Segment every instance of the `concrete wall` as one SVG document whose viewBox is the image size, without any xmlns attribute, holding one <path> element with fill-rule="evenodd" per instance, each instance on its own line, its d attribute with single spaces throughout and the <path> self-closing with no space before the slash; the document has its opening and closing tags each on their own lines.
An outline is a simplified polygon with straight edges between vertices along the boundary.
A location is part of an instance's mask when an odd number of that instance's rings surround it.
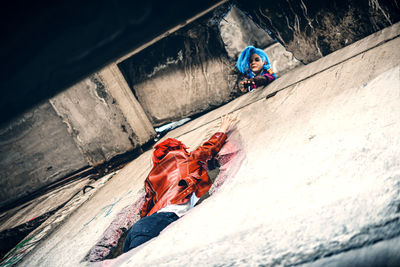
<svg viewBox="0 0 400 267">
<path fill-rule="evenodd" d="M 97 73 L 104 84 L 106 89 L 113 98 L 113 105 L 117 104 L 119 109 L 121 111 L 134 134 L 135 140 L 133 140 L 139 144 L 143 144 L 149 141 L 155 134 L 154 130 L 140 103 L 135 98 L 125 79 L 116 64 L 110 64 Z"/>
<path fill-rule="evenodd" d="M 294 57 L 293 53 L 292 53 L 288 51 L 279 43 L 275 43 L 270 46 L 264 49 L 264 50 L 267 54 L 270 60 L 271 66 L 274 71 L 278 76 L 278 77 L 302 65 L 304 65 Z"/>
<path fill-rule="evenodd" d="M 67 127 L 59 118 L 49 102 L 45 102 L 34 109 L 24 114 L 11 122 L 0 129 L 0 207 L 10 203 L 21 197 L 28 195 L 37 189 L 53 182 L 62 177 L 89 164 L 80 152 L 73 139 L 67 131 Z"/>
<path fill-rule="evenodd" d="M 274 70 L 280 75 L 300 65 L 299 61 L 281 45 L 276 43 L 265 30 L 256 25 L 252 20 L 236 7 L 225 4 L 217 9 L 211 14 L 204 17 L 120 63 L 119 66 L 138 100 L 155 127 L 171 121 L 180 119 L 213 109 L 241 95 L 237 88 L 237 83 L 241 76 L 234 67 L 238 56 L 245 47 L 249 45 L 267 49 Z"/>
<path fill-rule="evenodd" d="M 0 100 L 0 123 L 7 121 L 22 112 L 66 89 L 91 74 L 128 53 L 152 43 L 166 33 L 182 26 L 224 1 L 209 0 L 195 1 L 180 0 L 168 1 L 92 1 L 70 0 L 56 3 L 24 1 L 22 8 L 20 4 L 10 3 L 2 6 L 0 20 L 2 41 L 0 45 L 1 70 L 0 83 L 2 90 L 2 96 Z M 21 99 L 21 95 L 29 96 Z"/>
<path fill-rule="evenodd" d="M 229 60 L 220 35 L 219 22 L 228 10 L 229 6 L 225 5 L 208 15 L 203 17 L 119 64 L 124 75 L 154 126 L 158 126 L 164 123 L 189 116 L 212 109 L 231 100 L 238 91 L 235 87 L 237 77 L 234 71 L 234 64 Z"/>
<path fill-rule="evenodd" d="M 381 0 L 373 1 L 359 0 L 355 1 L 351 0 L 341 1 L 337 0 L 333 1 L 327 0 L 306 0 L 302 1 L 292 0 L 277 0 L 272 3 L 267 1 L 258 0 L 252 1 L 250 6 L 248 1 L 240 0 L 234 0 L 239 8 L 251 16 L 255 22 L 263 28 L 270 31 L 288 51 L 292 52 L 296 58 L 304 63 L 309 63 L 328 54 L 365 37 L 370 34 L 389 26 L 400 20 L 400 2 L 397 0 Z"/>
<path fill-rule="evenodd" d="M 0 207 L 7 205 L 86 166 L 96 166 L 110 160 L 114 157 L 135 150 L 153 138 L 155 133 L 147 117 L 124 80 L 116 65 L 110 65 L 97 73 L 92 75 L 63 92 L 0 128 L 0 201 Z"/>
<path fill-rule="evenodd" d="M 221 36 L 225 44 L 225 47 L 229 57 L 236 60 L 244 48 L 250 45 L 260 48 L 265 48 L 271 45 L 277 41 L 273 40 L 268 33 L 257 25 L 237 7 L 233 6 L 229 13 L 225 17 L 220 23 Z"/>
<path fill-rule="evenodd" d="M 121 111 L 116 101 L 105 86 L 105 84 L 100 75 L 95 74 L 80 82 L 64 92 L 49 100 L 57 113 L 68 127 L 68 131 L 73 137 L 75 142 L 86 159 L 92 165 L 96 165 L 101 164 L 117 155 L 133 150 L 139 145 L 137 136 Z M 147 142 L 150 137 L 148 134 Z"/>
</svg>

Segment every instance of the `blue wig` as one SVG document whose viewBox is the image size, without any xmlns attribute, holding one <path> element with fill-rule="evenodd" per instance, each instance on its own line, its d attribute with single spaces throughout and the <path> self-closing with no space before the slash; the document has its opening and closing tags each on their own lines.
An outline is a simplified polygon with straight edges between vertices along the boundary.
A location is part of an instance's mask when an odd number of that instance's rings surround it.
<svg viewBox="0 0 400 267">
<path fill-rule="evenodd" d="M 256 48 L 253 46 L 247 46 L 241 53 L 237 61 L 236 66 L 241 73 L 249 75 L 251 79 L 252 77 L 253 79 L 254 75 L 250 69 L 249 67 L 249 63 L 251 55 L 255 54 L 259 55 L 263 62 L 266 62 L 263 67 L 264 71 L 266 71 L 271 68 L 271 65 L 269 59 L 267 55 L 262 49 Z"/>
</svg>

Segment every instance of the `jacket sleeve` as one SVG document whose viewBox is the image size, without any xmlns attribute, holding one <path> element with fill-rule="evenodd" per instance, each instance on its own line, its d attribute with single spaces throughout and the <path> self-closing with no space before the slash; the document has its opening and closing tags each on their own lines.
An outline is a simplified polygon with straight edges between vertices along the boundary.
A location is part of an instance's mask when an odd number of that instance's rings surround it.
<svg viewBox="0 0 400 267">
<path fill-rule="evenodd" d="M 253 78 L 253 80 L 257 86 L 264 86 L 270 83 L 275 80 L 275 76 L 274 75 L 269 73 L 265 73 L 265 74 L 261 76 L 257 76 Z"/>
<path fill-rule="evenodd" d="M 140 213 L 141 218 L 147 216 L 148 212 L 153 208 L 154 204 L 154 198 L 155 194 L 148 180 L 146 178 L 145 182 L 145 186 L 144 186 L 146 194 L 145 197 L 145 201 L 142 207 L 141 214 Z"/>
<path fill-rule="evenodd" d="M 225 133 L 220 132 L 216 132 L 210 139 L 204 143 L 191 153 L 191 155 L 194 159 L 205 162 L 213 157 L 219 152 L 227 137 Z"/>
</svg>

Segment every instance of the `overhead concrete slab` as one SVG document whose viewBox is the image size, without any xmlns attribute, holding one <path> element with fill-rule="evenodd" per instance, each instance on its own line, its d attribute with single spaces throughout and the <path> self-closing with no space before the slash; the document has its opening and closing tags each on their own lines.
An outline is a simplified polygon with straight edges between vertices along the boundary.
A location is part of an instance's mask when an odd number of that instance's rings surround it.
<svg viewBox="0 0 400 267">
<path fill-rule="evenodd" d="M 1 10 L 2 39 L 7 41 L 0 42 L 1 68 L 0 86 L 3 90 L 0 100 L 0 123 L 5 122 L 81 80 L 127 53 L 136 53 L 148 46 L 205 14 L 226 1 L 206 0 L 189 3 L 183 0 L 165 1 L 129 1 L 107 2 L 70 0 L 54 3 L 34 3 L 25 1 L 21 7 L 21 2 L 4 5 Z"/>
<path fill-rule="evenodd" d="M 253 91 L 169 133 L 165 138 L 176 137 L 193 149 L 216 130 L 219 116 L 232 112 L 240 118 L 230 137 L 237 136 L 226 143 L 238 146 L 245 157 L 238 170 L 228 179 L 220 190 L 162 232 L 160 236 L 112 261 L 103 262 L 104 266 L 120 265 L 129 266 L 291 265 L 311 263 L 318 259 L 368 246 L 382 240 L 388 240 L 400 236 L 400 137 L 400 51 L 399 24 L 358 42 L 352 49 L 348 47 L 307 66 L 303 66 L 284 75 L 265 88 Z M 125 167 L 53 232 L 40 241 L 33 250 L 22 258 L 21 266 L 89 265 L 84 258 L 119 212 L 136 201 L 142 193 L 143 182 L 151 166 L 149 150 Z"/>
</svg>

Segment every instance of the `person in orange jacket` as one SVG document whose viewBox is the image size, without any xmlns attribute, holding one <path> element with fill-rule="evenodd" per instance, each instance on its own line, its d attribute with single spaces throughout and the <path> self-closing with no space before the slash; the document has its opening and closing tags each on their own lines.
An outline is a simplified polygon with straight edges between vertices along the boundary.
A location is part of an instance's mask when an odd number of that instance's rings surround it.
<svg viewBox="0 0 400 267">
<path fill-rule="evenodd" d="M 145 181 L 145 190 L 146 194 L 144 203 L 141 212 L 141 219 L 132 226 L 129 231 L 124 244 L 123 253 L 138 246 L 159 235 L 159 233 L 171 223 L 181 217 L 194 206 L 199 199 L 210 189 L 212 183 L 204 167 L 205 163 L 217 155 L 227 138 L 226 133 L 229 128 L 236 119 L 231 116 L 223 116 L 221 120 L 220 126 L 217 132 L 207 141 L 192 152 L 188 152 L 186 146 L 178 140 L 169 138 L 154 147 L 154 151 L 152 156 L 153 166 Z"/>
</svg>

